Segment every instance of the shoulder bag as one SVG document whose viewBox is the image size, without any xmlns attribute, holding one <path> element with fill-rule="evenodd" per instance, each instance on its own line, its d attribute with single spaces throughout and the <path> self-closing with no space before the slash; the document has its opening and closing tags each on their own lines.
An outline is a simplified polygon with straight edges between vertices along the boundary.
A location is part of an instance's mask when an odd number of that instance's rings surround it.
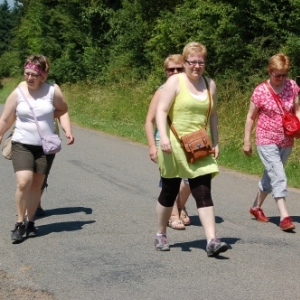
<svg viewBox="0 0 300 300">
<path fill-rule="evenodd" d="M 14 131 L 14 127 L 11 132 L 7 138 L 5 140 L 2 147 L 2 153 L 3 157 L 9 160 L 13 159 L 12 158 L 12 136 Z"/>
<path fill-rule="evenodd" d="M 282 102 L 278 95 L 274 92 L 269 83 L 266 80 L 265 84 L 271 94 L 275 100 L 278 106 L 278 107 L 282 113 L 282 123 L 284 130 L 285 135 L 290 137 L 299 138 L 300 138 L 300 122 L 296 115 L 290 111 L 285 110 L 282 104 Z"/>
<path fill-rule="evenodd" d="M 41 138 L 43 151 L 46 155 L 50 154 L 54 154 L 60 151 L 61 149 L 61 141 L 60 137 L 56 134 L 43 135 L 42 133 L 36 117 L 34 113 L 33 109 L 25 96 L 21 88 L 19 86 L 18 88 L 28 105 L 33 115 L 39 134 Z"/>
<path fill-rule="evenodd" d="M 211 146 L 211 140 L 206 130 L 211 111 L 212 103 L 211 95 L 208 83 L 205 77 L 203 77 L 205 82 L 209 99 L 209 106 L 207 111 L 206 122 L 205 127 L 189 134 L 185 135 L 180 138 L 179 137 L 173 125 L 169 116 L 168 117 L 168 123 L 173 133 L 180 143 L 185 152 L 187 159 L 189 163 L 193 163 L 200 159 L 213 153 L 214 153 L 214 149 Z"/>
</svg>

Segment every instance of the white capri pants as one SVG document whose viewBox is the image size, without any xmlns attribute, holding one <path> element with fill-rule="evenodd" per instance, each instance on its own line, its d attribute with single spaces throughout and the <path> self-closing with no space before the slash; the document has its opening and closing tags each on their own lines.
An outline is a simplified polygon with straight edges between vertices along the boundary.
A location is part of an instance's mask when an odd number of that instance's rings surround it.
<svg viewBox="0 0 300 300">
<path fill-rule="evenodd" d="M 288 193 L 287 190 L 287 179 L 286 174 L 284 169 L 284 165 L 292 151 L 292 147 L 281 148 L 274 144 L 269 145 L 265 145 L 257 146 L 258 153 L 263 164 L 265 168 L 263 175 L 259 183 L 259 189 L 266 193 L 272 193 L 273 198 L 277 198 L 286 197 Z"/>
</svg>

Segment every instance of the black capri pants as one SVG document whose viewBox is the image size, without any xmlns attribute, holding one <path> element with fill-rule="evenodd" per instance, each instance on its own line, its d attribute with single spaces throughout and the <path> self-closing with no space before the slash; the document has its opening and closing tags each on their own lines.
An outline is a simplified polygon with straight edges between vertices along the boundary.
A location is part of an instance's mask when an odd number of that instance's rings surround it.
<svg viewBox="0 0 300 300">
<path fill-rule="evenodd" d="M 197 209 L 200 208 L 213 206 L 213 203 L 211 195 L 211 180 L 212 178 L 210 173 L 205 175 L 190 179 L 188 178 L 191 192 L 196 202 Z M 175 201 L 180 189 L 181 178 L 162 178 L 162 187 L 161 192 L 158 198 L 158 202 L 165 207 L 173 207 Z"/>
</svg>

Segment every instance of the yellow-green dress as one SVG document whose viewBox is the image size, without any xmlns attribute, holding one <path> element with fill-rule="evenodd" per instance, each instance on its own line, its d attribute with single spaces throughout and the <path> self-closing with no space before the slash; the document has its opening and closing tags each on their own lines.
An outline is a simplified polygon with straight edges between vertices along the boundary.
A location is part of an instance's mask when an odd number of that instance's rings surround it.
<svg viewBox="0 0 300 300">
<path fill-rule="evenodd" d="M 167 130 L 167 134 L 170 140 L 172 147 L 172 153 L 168 154 L 164 152 L 159 148 L 158 153 L 158 162 L 162 178 L 173 178 L 177 177 L 182 178 L 196 178 L 196 177 L 208 174 L 212 174 L 212 177 L 216 175 L 219 171 L 217 163 L 212 154 L 199 160 L 192 164 L 188 163 L 185 153 L 176 137 L 175 137 L 168 124 L 166 124 Z M 169 112 L 169 116 L 180 138 L 183 135 L 191 133 L 204 127 L 206 122 L 206 118 L 209 101 L 208 94 L 206 99 L 200 101 L 194 98 L 188 89 L 182 74 L 172 76 L 178 76 L 180 84 L 180 91 L 172 105 Z M 210 127 L 207 128 L 209 135 L 210 133 Z"/>
</svg>

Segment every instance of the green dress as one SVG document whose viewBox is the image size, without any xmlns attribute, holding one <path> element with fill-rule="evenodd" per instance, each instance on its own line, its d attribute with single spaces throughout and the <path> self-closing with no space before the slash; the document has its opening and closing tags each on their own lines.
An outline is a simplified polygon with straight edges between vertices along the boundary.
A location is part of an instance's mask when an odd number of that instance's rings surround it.
<svg viewBox="0 0 300 300">
<path fill-rule="evenodd" d="M 175 137 L 168 124 L 166 124 L 167 130 L 167 134 L 170 140 L 172 147 L 172 153 L 168 154 L 158 149 L 158 162 L 162 178 L 173 178 L 177 177 L 182 178 L 196 178 L 196 177 L 208 174 L 212 174 L 212 177 L 218 174 L 219 171 L 217 163 L 213 155 L 206 156 L 192 164 L 188 163 L 185 153 L 176 137 Z M 195 99 L 189 91 L 182 74 L 178 74 L 180 85 L 180 91 L 172 105 L 169 112 L 169 116 L 179 136 L 191 133 L 204 127 L 206 122 L 206 116 L 209 103 L 208 94 L 204 101 Z M 210 127 L 207 128 L 209 135 L 210 133 Z"/>
</svg>

